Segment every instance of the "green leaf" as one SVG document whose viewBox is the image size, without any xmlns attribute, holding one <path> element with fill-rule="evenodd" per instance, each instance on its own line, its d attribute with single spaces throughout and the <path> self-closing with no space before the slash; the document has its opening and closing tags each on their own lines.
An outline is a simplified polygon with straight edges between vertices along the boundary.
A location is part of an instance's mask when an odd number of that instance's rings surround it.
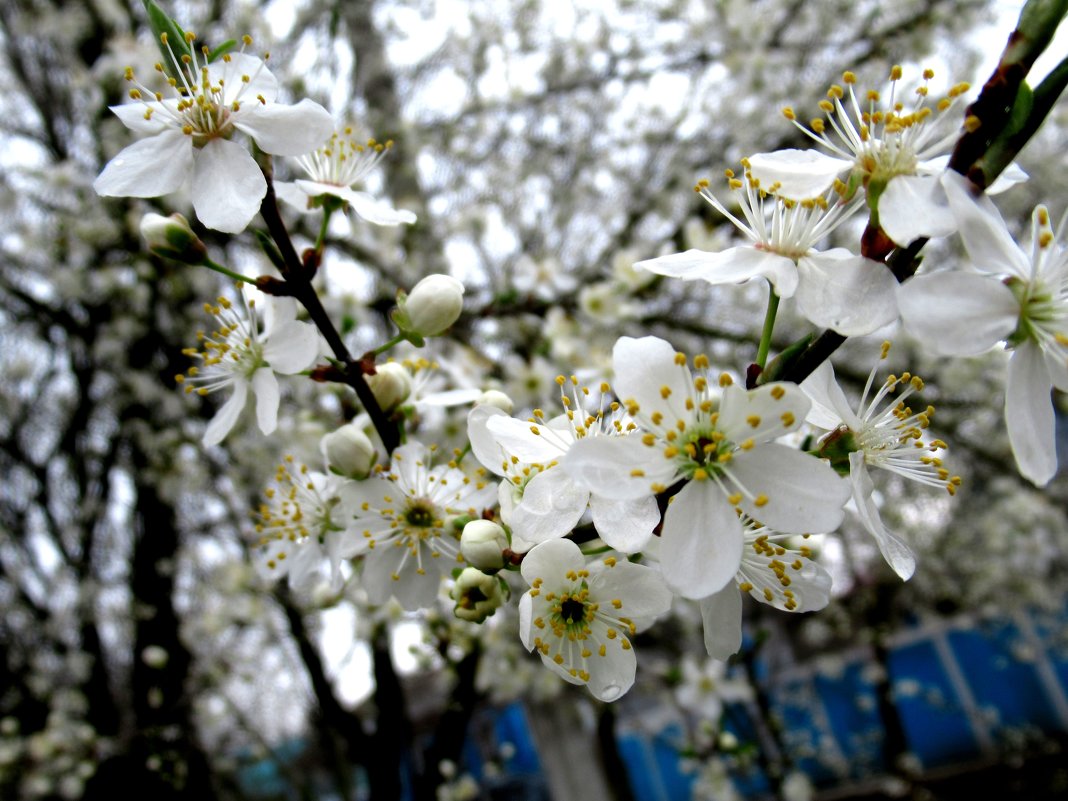
<svg viewBox="0 0 1068 801">
<path fill-rule="evenodd" d="M 231 39 L 222 43 L 210 52 L 208 56 L 208 61 L 213 62 L 220 58 L 234 49 L 237 44 L 236 40 Z"/>
<path fill-rule="evenodd" d="M 254 234 L 260 247 L 271 261 L 274 266 L 284 275 L 286 271 L 284 259 L 269 234 L 259 229 L 255 229 Z"/>
<path fill-rule="evenodd" d="M 815 339 L 815 334 L 808 334 L 787 347 L 777 356 L 770 361 L 757 379 L 757 385 L 761 385 L 778 380 L 780 376 L 784 375 Z"/>
<path fill-rule="evenodd" d="M 1020 85 L 1005 128 L 998 138 L 1009 138 L 1024 128 L 1028 121 L 1033 107 L 1034 99 L 1034 94 L 1027 82 L 1023 81 Z"/>
<path fill-rule="evenodd" d="M 176 20 L 170 17 L 152 0 L 142 0 L 147 13 L 150 27 L 163 57 L 162 65 L 166 74 L 171 77 L 180 78 L 175 72 L 175 63 L 180 64 L 182 57 L 191 55 L 191 46 L 186 40 L 186 35 Z"/>
</svg>

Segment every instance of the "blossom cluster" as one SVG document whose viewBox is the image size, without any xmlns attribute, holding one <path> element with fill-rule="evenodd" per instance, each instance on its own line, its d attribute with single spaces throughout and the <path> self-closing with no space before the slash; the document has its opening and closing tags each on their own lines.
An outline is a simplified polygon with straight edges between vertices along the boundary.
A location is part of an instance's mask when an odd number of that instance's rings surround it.
<svg viewBox="0 0 1068 801">
<path fill-rule="evenodd" d="M 621 281 L 583 289 L 582 305 L 593 318 L 634 316 L 628 293 L 652 292 L 655 275 L 719 287 L 761 279 L 769 288 L 768 310 L 755 365 L 716 365 L 706 354 L 688 355 L 660 336 L 620 336 L 589 387 L 575 375 L 558 376 L 559 410 L 522 413 L 486 372 L 467 385 L 431 393 L 421 386 L 430 362 L 378 360 L 394 346 L 444 336 L 464 315 L 464 284 L 451 275 L 431 275 L 399 294 L 392 316 L 398 335 L 361 359 L 351 358 L 310 287 L 331 213 L 344 209 L 377 226 L 411 225 L 417 216 L 355 188 L 392 148 L 392 141 L 359 140 L 311 99 L 287 105 L 264 57 L 195 50 L 189 33 L 179 57 L 163 35 L 172 62 L 155 65 L 173 97 L 151 89 L 128 72 L 132 102 L 112 109 L 129 129 L 148 136 L 118 152 L 94 184 L 99 194 L 154 198 L 188 187 L 197 219 L 206 227 L 237 235 L 262 211 L 272 221 L 276 196 L 301 211 L 325 215 L 312 257 L 258 280 L 235 276 L 265 291 L 267 300 L 223 297 L 206 307 L 219 326 L 185 354 L 196 363 L 176 379 L 189 393 L 231 392 L 203 431 L 204 445 L 219 445 L 234 429 L 252 390 L 260 432 L 275 432 L 283 397 L 277 376 L 309 376 L 353 388 L 368 414 L 338 424 L 321 441 L 322 463 L 306 466 L 286 455 L 253 518 L 253 559 L 261 575 L 309 589 L 325 577 L 330 593 L 357 582 L 370 602 L 417 610 L 448 603 L 462 622 L 481 624 L 517 595 L 517 639 L 555 674 L 606 702 L 620 698 L 635 682 L 639 636 L 679 603 L 697 602 L 708 656 L 725 661 L 742 647 L 744 598 L 790 613 L 820 610 L 831 600 L 831 579 L 813 544 L 855 518 L 894 572 L 906 580 L 918 569 L 911 545 L 882 521 L 875 479 L 880 470 L 954 495 L 962 480 L 943 463 L 946 442 L 929 432 L 935 408 L 923 401 L 924 381 L 908 372 L 880 375 L 876 364 L 855 402 L 838 383 L 829 360 L 791 381 L 790 364 L 767 361 L 779 302 L 792 302 L 802 318 L 843 338 L 882 334 L 898 323 L 936 354 L 973 355 L 1001 343 L 1011 350 L 1004 415 L 1020 472 L 1040 486 L 1054 477 L 1052 386 L 1068 392 L 1068 258 L 1044 206 L 1035 209 L 1031 246 L 1017 246 L 990 200 L 945 164 L 961 130 L 952 120 L 969 88 L 963 83 L 932 100 L 929 70 L 909 102 L 903 98 L 901 68 L 892 68 L 888 93 L 857 91 L 857 77 L 847 71 L 819 105 L 825 116 L 803 125 L 792 108 L 784 113 L 819 149 L 753 153 L 726 174 L 726 195 L 702 179 L 695 191 L 741 232 L 741 245 L 642 258 L 616 272 Z M 926 271 L 900 285 L 878 249 L 832 247 L 862 214 L 893 248 L 958 231 L 973 269 Z M 153 216 L 145 231 L 155 253 L 220 270 L 184 219 Z M 459 447 L 446 448 L 446 432 L 426 423 L 431 408 L 468 407 Z M 531 297 L 577 287 L 534 266 L 523 272 Z M 294 157 L 307 178 L 275 183 L 262 154 Z M 995 190 L 1024 177 L 1012 167 Z M 252 139 L 253 152 L 234 139 L 238 132 Z"/>
</svg>

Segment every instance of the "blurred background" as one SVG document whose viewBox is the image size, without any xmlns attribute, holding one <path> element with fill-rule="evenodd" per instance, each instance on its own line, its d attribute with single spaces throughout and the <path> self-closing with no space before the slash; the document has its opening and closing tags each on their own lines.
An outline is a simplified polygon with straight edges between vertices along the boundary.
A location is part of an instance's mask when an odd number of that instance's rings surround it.
<svg viewBox="0 0 1068 801">
<path fill-rule="evenodd" d="M 697 608 L 683 605 L 639 639 L 639 680 L 622 702 L 606 706 L 558 680 L 520 646 L 514 604 L 480 626 L 453 619 L 450 602 L 420 615 L 368 604 L 355 574 L 341 591 L 296 592 L 261 580 L 249 564 L 250 516 L 283 453 L 318 466 L 318 439 L 357 412 L 352 397 L 332 386 L 292 380 L 285 385 L 281 432 L 268 440 L 249 424 L 212 449 L 199 442 L 217 400 L 184 396 L 174 383 L 208 318 L 201 306 L 231 288 L 217 275 L 146 254 L 137 229 L 144 212 L 189 211 L 187 198 L 99 199 L 90 186 L 104 163 L 132 139 L 108 107 L 126 99 L 125 67 L 147 82 L 159 56 L 140 3 L 129 0 L 0 0 L 0 785 L 2 798 L 282 799 L 644 799 L 1068 798 L 1068 481 L 1064 471 L 1042 492 L 1016 475 L 1002 422 L 1005 354 L 953 361 L 930 359 L 896 329 L 844 345 L 834 363 L 847 392 L 858 396 L 884 337 L 895 340 L 887 368 L 919 373 L 962 488 L 956 498 L 889 479 L 877 486 L 884 519 L 916 548 L 919 568 L 907 584 L 896 578 L 855 519 L 813 546 L 836 582 L 830 607 L 798 617 L 747 605 L 744 650 L 726 666 L 705 659 Z M 250 34 L 293 100 L 309 95 L 365 136 L 396 141 L 367 188 L 419 216 L 416 226 L 379 229 L 335 214 L 319 283 L 325 304 L 356 354 L 385 342 L 395 291 L 432 272 L 449 272 L 466 283 L 465 313 L 449 338 L 406 356 L 417 387 L 406 412 L 414 436 L 462 447 L 466 409 L 433 405 L 436 390 L 499 387 L 522 409 L 558 408 L 556 374 L 607 379 L 616 337 L 652 333 L 739 374 L 755 356 L 766 290 L 684 284 L 634 272 L 633 262 L 663 253 L 730 246 L 734 230 L 691 190 L 751 153 L 804 144 L 780 112 L 788 104 L 805 120 L 845 69 L 856 71 L 860 85 L 881 89 L 893 63 L 905 67 L 905 85 L 933 67 L 933 91 L 984 81 L 1016 19 L 1013 5 L 970 0 L 754 0 L 592 0 L 588 2 L 415 0 L 213 1 L 169 3 L 165 10 L 210 44 Z M 1057 219 L 1068 204 L 1064 106 L 1020 156 L 1030 181 L 997 200 L 1011 228 L 1023 231 L 1034 203 L 1046 202 Z M 197 227 L 216 260 L 253 276 L 270 268 L 250 234 L 228 239 Z M 773 351 L 809 330 L 784 303 Z M 286 211 L 298 248 L 313 242 L 320 219 Z M 927 266 L 956 265 L 955 241 L 929 244 Z M 860 226 L 836 231 L 836 244 L 857 243 Z M 276 159 L 278 177 L 297 177 L 296 166 Z M 1061 465 L 1068 462 L 1060 396 Z"/>
</svg>

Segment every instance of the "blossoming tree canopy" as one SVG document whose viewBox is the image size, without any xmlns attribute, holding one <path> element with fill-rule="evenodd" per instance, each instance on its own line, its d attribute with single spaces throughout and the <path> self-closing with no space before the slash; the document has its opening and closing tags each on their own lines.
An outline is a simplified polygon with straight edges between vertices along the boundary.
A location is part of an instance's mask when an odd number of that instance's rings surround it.
<svg viewBox="0 0 1068 801">
<path fill-rule="evenodd" d="M 861 6 L 801 4 L 787 16 L 770 0 L 756 24 L 746 4 L 633 4 L 469 8 L 307 1 L 290 20 L 245 4 L 182 4 L 204 40 L 150 0 L 73 9 L 25 2 L 0 12 L 0 118 L 6 120 L 4 271 L 0 271 L 0 464 L 7 480 L 0 498 L 4 693 L 0 693 L 0 797 L 77 797 L 119 792 L 117 775 L 162 800 L 242 786 L 244 754 L 269 752 L 292 795 L 399 797 L 473 798 L 461 754 L 476 710 L 519 700 L 540 730 L 591 709 L 602 735 L 639 709 L 671 710 L 697 774 L 695 796 L 727 797 L 734 766 L 754 755 L 773 795 L 810 792 L 793 739 L 757 718 L 770 743 L 751 741 L 732 717 L 778 715 L 780 671 L 865 643 L 865 719 L 886 721 L 899 699 L 887 664 L 902 626 L 994 607 L 1028 611 L 1013 622 L 1032 653 L 1048 628 L 1026 604 L 1060 602 L 1068 563 L 1068 530 L 1057 444 L 1068 384 L 1068 285 L 1060 138 L 1039 132 L 1068 81 L 1068 66 L 1033 77 L 1068 3 L 1030 0 L 990 79 L 891 66 L 883 53 L 923 64 L 941 40 L 963 50 L 976 3 L 897 4 L 874 23 Z M 886 772 L 922 795 L 902 744 L 884 735 Z M 861 759 L 842 759 L 825 774 L 860 780 Z M 567 753 L 598 753 L 569 722 Z M 284 766 L 288 742 L 327 744 Z M 505 747 L 487 758 L 507 772 Z M 228 40 L 227 24 L 257 34 Z"/>
</svg>

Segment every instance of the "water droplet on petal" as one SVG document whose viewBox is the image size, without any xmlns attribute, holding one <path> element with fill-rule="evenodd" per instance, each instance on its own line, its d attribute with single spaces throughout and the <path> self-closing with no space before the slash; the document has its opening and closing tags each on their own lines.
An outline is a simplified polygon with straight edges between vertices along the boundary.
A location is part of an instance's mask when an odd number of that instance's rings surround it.
<svg viewBox="0 0 1068 801">
<path fill-rule="evenodd" d="M 600 699 L 604 701 L 612 701 L 618 698 L 621 694 L 621 686 L 614 684 L 609 684 L 604 687 L 599 694 Z"/>
</svg>

